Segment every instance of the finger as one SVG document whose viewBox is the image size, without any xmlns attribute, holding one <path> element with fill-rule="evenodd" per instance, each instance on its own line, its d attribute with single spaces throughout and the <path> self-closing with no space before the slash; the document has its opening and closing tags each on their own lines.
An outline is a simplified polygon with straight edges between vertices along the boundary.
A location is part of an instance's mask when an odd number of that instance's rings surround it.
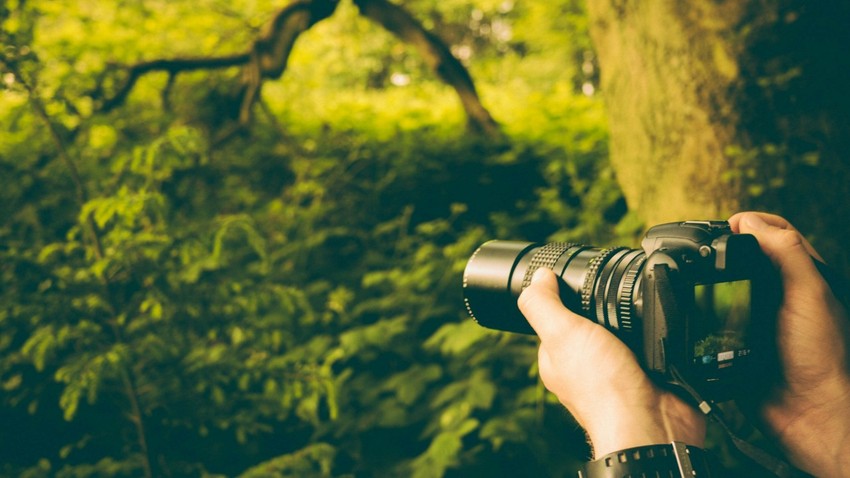
<svg viewBox="0 0 850 478">
<path fill-rule="evenodd" d="M 812 259 L 813 256 L 821 260 L 817 253 L 799 232 L 785 220 L 777 216 L 761 213 L 740 213 L 729 220 L 734 219 L 739 232 L 751 234 L 755 236 L 764 252 L 778 268 L 786 291 L 810 290 L 813 284 L 821 284 L 823 280 Z"/>
<path fill-rule="evenodd" d="M 556 275 L 549 269 L 541 268 L 536 271 L 529 286 L 523 291 L 518 300 L 518 307 L 542 341 L 546 342 L 565 338 L 569 332 L 592 325 L 585 319 L 567 309 L 563 304 L 559 295 L 559 288 Z"/>
<path fill-rule="evenodd" d="M 813 247 L 792 224 L 782 217 L 777 215 L 759 212 L 741 212 L 730 217 L 728 221 L 734 232 L 751 233 L 753 228 L 761 228 L 763 224 L 796 233 L 802 240 L 803 246 L 809 255 L 816 258 L 822 262 L 825 262 Z M 744 225 L 749 231 L 741 231 L 742 223 L 748 223 Z"/>
<path fill-rule="evenodd" d="M 743 218 L 754 215 L 757 216 L 765 222 L 776 227 L 784 229 L 795 229 L 793 225 L 783 217 L 773 214 L 761 212 L 748 211 L 746 212 L 740 212 L 735 214 L 728 219 L 729 222 L 735 232 L 739 232 L 737 228 L 738 225 Z"/>
</svg>

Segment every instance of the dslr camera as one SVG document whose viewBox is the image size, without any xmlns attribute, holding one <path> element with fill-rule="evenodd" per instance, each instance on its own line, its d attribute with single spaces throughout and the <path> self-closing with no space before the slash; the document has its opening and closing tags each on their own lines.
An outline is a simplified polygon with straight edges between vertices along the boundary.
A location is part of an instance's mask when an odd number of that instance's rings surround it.
<svg viewBox="0 0 850 478">
<path fill-rule="evenodd" d="M 605 327 L 631 348 L 646 371 L 660 379 L 674 385 L 686 383 L 711 401 L 738 397 L 741 391 L 752 392 L 755 385 L 769 379 L 766 367 L 775 362 L 775 324 L 780 290 L 774 270 L 753 235 L 733 233 L 726 221 L 685 221 L 654 226 L 646 233 L 639 250 L 623 247 L 600 248 L 574 243 L 536 243 L 494 240 L 481 245 L 469 258 L 463 277 L 464 300 L 469 313 L 482 327 L 534 335 L 533 330 L 518 309 L 517 298 L 529 284 L 535 271 L 542 267 L 552 269 L 559 278 L 561 298 L 567 308 Z"/>
</svg>

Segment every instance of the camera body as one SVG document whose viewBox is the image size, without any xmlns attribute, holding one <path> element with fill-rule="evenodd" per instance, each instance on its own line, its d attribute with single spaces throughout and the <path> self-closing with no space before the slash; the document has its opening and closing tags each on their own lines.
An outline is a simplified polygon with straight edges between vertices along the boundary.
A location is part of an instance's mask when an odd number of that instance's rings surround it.
<svg viewBox="0 0 850 478">
<path fill-rule="evenodd" d="M 754 236 L 746 234 L 733 234 L 727 223 L 718 221 L 687 221 L 680 223 L 659 225 L 649 230 L 641 245 L 647 256 L 641 275 L 644 282 L 642 288 L 643 356 L 646 369 L 668 377 L 671 364 L 686 378 L 706 394 L 716 399 L 732 397 L 745 383 L 753 386 L 768 375 L 768 366 L 773 363 L 775 328 L 780 288 L 773 269 Z"/>
<path fill-rule="evenodd" d="M 655 226 L 646 233 L 639 250 L 622 247 L 601 248 L 569 243 L 530 243 L 506 241 L 491 241 L 481 246 L 470 258 L 464 274 L 465 303 L 471 316 L 485 327 L 521 333 L 534 333 L 516 306 L 516 300 L 538 267 L 550 268 L 559 276 L 562 302 L 571 310 L 606 327 L 631 348 L 647 371 L 672 384 L 683 378 L 705 396 L 717 400 L 733 398 L 736 392 L 768 377 L 766 366 L 773 363 L 776 312 L 779 301 L 779 289 L 775 272 L 753 236 L 733 233 L 725 221 L 684 221 Z"/>
</svg>

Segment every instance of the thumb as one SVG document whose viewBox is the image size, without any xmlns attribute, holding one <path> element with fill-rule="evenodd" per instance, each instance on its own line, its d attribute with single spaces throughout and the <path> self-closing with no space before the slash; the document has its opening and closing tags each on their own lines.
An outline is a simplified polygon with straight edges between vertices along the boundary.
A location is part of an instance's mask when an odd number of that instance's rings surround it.
<svg viewBox="0 0 850 478">
<path fill-rule="evenodd" d="M 756 213 L 741 213 L 730 218 L 730 222 L 742 233 L 749 233 L 756 237 L 763 251 L 779 270 L 785 289 L 795 290 L 799 286 L 804 287 L 823 280 L 813 261 L 813 256 L 819 258 L 816 252 L 801 234 L 786 221 L 778 216 Z"/>
<path fill-rule="evenodd" d="M 550 269 L 540 268 L 535 273 L 529 286 L 523 291 L 518 300 L 518 307 L 529 323 L 543 342 L 562 340 L 572 333 L 585 327 L 594 326 L 591 322 L 567 309 L 561 301 L 557 276 Z"/>
</svg>

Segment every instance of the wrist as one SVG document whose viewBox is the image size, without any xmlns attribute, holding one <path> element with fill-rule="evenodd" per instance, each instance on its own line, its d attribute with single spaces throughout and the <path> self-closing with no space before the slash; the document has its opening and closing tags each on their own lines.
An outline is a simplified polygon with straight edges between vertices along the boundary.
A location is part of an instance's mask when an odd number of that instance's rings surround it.
<svg viewBox="0 0 850 478">
<path fill-rule="evenodd" d="M 656 400 L 643 406 L 625 404 L 600 407 L 602 413 L 587 422 L 582 424 L 587 432 L 596 458 L 619 450 L 662 443 L 681 442 L 689 446 L 703 447 L 705 439 L 705 420 L 703 415 L 668 392 L 659 392 Z"/>
<path fill-rule="evenodd" d="M 674 476 L 687 477 L 707 477 L 713 474 L 712 470 L 720 470 L 716 466 L 712 466 L 708 455 L 702 448 L 686 445 L 680 441 L 667 444 L 657 444 L 620 450 L 606 455 L 596 460 L 584 464 L 578 473 L 579 478 L 644 477 L 670 477 Z"/>
</svg>

